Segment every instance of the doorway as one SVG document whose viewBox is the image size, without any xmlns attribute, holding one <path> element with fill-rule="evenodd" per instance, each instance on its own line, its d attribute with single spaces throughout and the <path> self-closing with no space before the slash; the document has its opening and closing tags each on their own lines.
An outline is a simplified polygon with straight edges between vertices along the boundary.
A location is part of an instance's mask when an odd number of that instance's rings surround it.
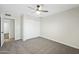
<svg viewBox="0 0 79 59">
<path fill-rule="evenodd" d="M 4 21 L 4 42 L 6 42 L 13 41 L 15 38 L 15 29 L 14 25 L 15 23 L 14 19 L 5 18 Z"/>
</svg>

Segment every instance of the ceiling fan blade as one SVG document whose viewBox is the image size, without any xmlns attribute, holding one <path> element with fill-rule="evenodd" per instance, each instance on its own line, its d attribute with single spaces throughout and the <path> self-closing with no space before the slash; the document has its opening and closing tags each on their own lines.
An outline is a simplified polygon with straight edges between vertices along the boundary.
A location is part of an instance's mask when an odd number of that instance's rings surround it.
<svg viewBox="0 0 79 59">
<path fill-rule="evenodd" d="M 38 11 L 45 12 L 49 12 L 46 10 L 40 10 Z"/>
<path fill-rule="evenodd" d="M 27 7 L 33 10 L 35 10 L 35 9 L 31 7 Z"/>
</svg>

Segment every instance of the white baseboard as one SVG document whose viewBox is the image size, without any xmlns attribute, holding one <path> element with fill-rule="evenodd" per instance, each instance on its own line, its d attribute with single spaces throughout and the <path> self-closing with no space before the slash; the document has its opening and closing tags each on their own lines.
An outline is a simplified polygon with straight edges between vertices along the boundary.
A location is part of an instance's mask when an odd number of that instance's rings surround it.
<svg viewBox="0 0 79 59">
<path fill-rule="evenodd" d="M 29 38 L 23 39 L 23 41 L 27 41 L 25 40 L 36 38 L 41 36 L 33 36 L 35 37 L 31 37 Z"/>
</svg>

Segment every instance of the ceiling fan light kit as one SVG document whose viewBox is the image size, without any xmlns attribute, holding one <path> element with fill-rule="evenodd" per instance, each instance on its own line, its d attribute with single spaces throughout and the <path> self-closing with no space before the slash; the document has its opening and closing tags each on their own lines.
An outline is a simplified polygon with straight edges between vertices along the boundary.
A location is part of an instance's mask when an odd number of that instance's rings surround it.
<svg viewBox="0 0 79 59">
<path fill-rule="evenodd" d="M 36 14 L 39 15 L 42 13 L 40 11 L 36 11 Z"/>
</svg>

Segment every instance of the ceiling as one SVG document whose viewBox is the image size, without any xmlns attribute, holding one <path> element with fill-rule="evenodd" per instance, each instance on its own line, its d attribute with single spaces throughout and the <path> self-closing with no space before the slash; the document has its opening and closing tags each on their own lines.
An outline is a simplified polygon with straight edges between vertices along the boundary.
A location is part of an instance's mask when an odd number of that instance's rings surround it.
<svg viewBox="0 0 79 59">
<path fill-rule="evenodd" d="M 37 15 L 34 10 L 33 10 L 27 7 L 30 7 L 28 6 L 35 8 L 37 4 L 0 4 L 0 8 L 2 11 L 15 12 L 13 13 L 23 14 L 35 17 L 43 17 L 51 15 L 57 13 L 71 9 L 79 6 L 78 4 L 43 4 L 43 8 L 44 10 L 48 10 L 50 12 L 44 13 L 43 12 L 39 15 Z"/>
</svg>

